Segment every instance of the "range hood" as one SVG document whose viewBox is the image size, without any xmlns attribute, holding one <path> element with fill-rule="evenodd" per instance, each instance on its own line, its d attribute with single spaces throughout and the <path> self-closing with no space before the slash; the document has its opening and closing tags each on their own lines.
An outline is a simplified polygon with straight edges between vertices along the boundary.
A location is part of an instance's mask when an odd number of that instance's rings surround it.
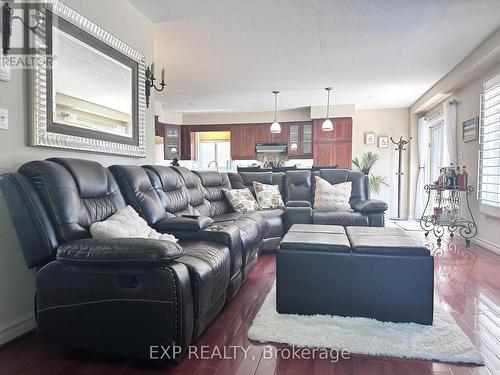
<svg viewBox="0 0 500 375">
<path fill-rule="evenodd" d="M 288 150 L 288 144 L 286 143 L 257 143 L 256 146 L 256 153 L 275 153 L 273 154 L 282 153 L 287 154 Z"/>
</svg>

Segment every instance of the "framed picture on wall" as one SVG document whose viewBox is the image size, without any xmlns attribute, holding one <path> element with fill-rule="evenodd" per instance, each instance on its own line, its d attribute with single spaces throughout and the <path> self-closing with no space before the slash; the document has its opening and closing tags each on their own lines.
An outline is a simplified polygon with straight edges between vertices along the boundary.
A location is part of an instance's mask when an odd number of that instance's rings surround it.
<svg viewBox="0 0 500 375">
<path fill-rule="evenodd" d="M 370 145 L 376 144 L 375 143 L 375 133 L 373 132 L 369 132 L 365 133 L 365 144 Z"/>
<path fill-rule="evenodd" d="M 378 147 L 381 148 L 388 148 L 388 137 L 386 136 L 379 136 L 378 139 Z"/>
<path fill-rule="evenodd" d="M 474 118 L 464 121 L 462 125 L 463 125 L 463 141 L 466 142 L 476 140 L 478 137 L 478 116 L 475 116 Z"/>
</svg>

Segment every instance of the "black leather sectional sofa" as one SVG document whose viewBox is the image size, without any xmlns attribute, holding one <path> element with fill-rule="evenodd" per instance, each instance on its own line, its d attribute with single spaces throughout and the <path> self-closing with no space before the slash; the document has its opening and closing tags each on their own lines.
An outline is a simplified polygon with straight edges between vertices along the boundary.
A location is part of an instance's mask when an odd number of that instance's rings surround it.
<svg viewBox="0 0 500 375">
<path fill-rule="evenodd" d="M 310 171 L 302 171 L 229 174 L 214 172 L 194 172 L 182 167 L 116 165 L 106 168 L 95 162 L 76 159 L 52 158 L 47 160 L 29 162 L 20 167 L 17 173 L 8 173 L 0 176 L 0 187 L 12 219 L 28 266 L 37 267 L 35 308 L 39 334 L 52 341 L 94 352 L 138 358 L 148 358 L 150 347 L 154 345 L 170 346 L 175 356 L 180 357 L 191 342 L 196 340 L 221 310 L 236 294 L 254 266 L 260 252 L 276 249 L 288 226 L 294 222 L 383 226 L 384 202 L 370 200 L 365 178 L 362 174 L 343 170 L 314 172 L 332 181 L 353 180 L 352 212 L 342 215 L 319 213 L 311 208 L 313 186 Z M 174 234 L 180 241 L 176 243 L 150 239 L 92 239 L 89 230 L 92 223 L 104 220 L 129 204 L 158 232 Z M 234 213 L 224 196 L 223 189 L 250 187 L 253 180 L 278 185 L 287 204 L 287 208 L 247 213 Z"/>
</svg>

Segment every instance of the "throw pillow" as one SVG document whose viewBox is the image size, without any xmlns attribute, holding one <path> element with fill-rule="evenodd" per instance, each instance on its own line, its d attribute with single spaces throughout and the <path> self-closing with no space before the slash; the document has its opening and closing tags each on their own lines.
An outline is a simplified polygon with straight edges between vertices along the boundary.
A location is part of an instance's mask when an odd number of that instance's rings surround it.
<svg viewBox="0 0 500 375">
<path fill-rule="evenodd" d="M 284 206 L 283 200 L 280 193 L 278 185 L 270 185 L 257 182 L 253 180 L 253 184 L 258 203 L 261 209 L 270 209 L 283 208 Z"/>
<path fill-rule="evenodd" d="M 332 185 L 327 181 L 315 175 L 315 188 L 314 209 L 322 210 L 343 211 L 352 211 L 349 201 L 351 196 L 352 182 L 346 182 Z"/>
<path fill-rule="evenodd" d="M 257 202 L 251 192 L 247 187 L 243 189 L 224 189 L 223 191 L 230 204 L 235 211 L 244 213 L 257 210 L 260 208 Z"/>
<path fill-rule="evenodd" d="M 148 225 L 146 221 L 130 206 L 125 207 L 103 221 L 93 223 L 90 228 L 90 232 L 93 238 L 100 239 L 125 238 L 150 238 L 175 242 L 179 241 L 172 235 L 159 233 Z"/>
</svg>

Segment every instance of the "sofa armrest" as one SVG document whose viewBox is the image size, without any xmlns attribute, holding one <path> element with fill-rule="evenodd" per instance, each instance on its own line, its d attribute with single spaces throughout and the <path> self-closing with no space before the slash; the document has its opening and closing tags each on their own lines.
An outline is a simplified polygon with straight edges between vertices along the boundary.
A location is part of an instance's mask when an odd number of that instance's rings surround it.
<svg viewBox="0 0 500 375">
<path fill-rule="evenodd" d="M 57 260 L 64 264 L 83 266 L 131 267 L 141 267 L 158 268 L 185 254 L 185 250 L 177 243 L 169 241 L 144 238 L 117 238 L 113 239 L 84 239 L 72 241 L 64 244 L 57 249 Z"/>
<path fill-rule="evenodd" d="M 187 217 L 178 216 L 174 217 L 171 217 L 161 220 L 155 224 L 155 229 L 162 233 L 169 233 L 183 231 L 198 231 L 206 228 L 210 226 L 214 222 L 212 218 L 205 216 L 201 216 L 196 218 L 192 217 Z"/>
<path fill-rule="evenodd" d="M 309 205 L 309 207 L 285 207 L 284 220 L 285 232 L 288 231 L 293 224 L 312 224 L 312 209 Z"/>
<path fill-rule="evenodd" d="M 293 201 L 289 201 L 286 203 L 286 207 L 311 207 L 311 203 L 309 201 L 301 200 L 291 200 Z"/>
<path fill-rule="evenodd" d="M 388 206 L 386 202 L 380 200 L 374 199 L 370 199 L 368 200 L 353 202 L 351 202 L 351 207 L 357 212 L 363 213 L 365 214 L 383 212 L 387 210 Z"/>
</svg>

